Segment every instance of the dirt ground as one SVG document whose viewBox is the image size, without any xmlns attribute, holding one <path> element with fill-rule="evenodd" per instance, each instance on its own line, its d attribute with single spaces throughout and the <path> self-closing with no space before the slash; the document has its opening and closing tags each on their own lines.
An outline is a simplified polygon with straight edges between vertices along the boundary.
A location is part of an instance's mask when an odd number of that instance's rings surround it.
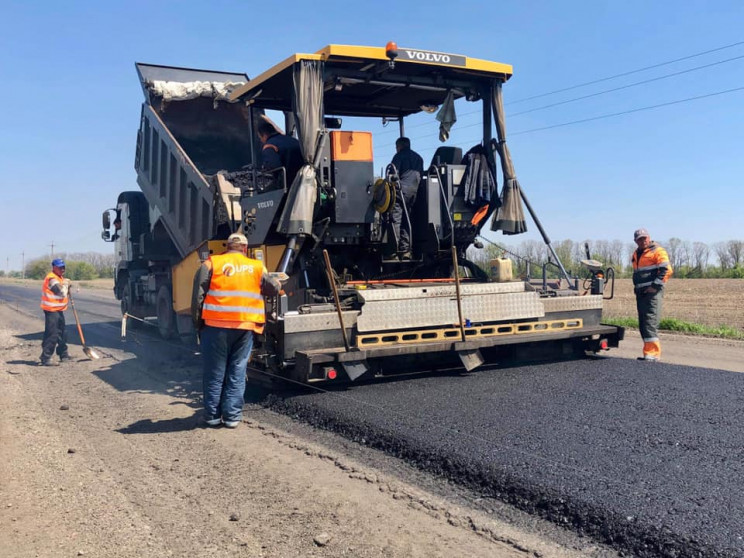
<svg viewBox="0 0 744 558">
<path fill-rule="evenodd" d="M 147 370 L 116 349 L 101 361 L 85 360 L 79 345 L 71 347 L 78 360 L 51 368 L 38 366 L 40 321 L 0 304 L 0 448 L 0 557 L 7 558 L 84 556 L 105 557 L 227 556 L 434 557 L 600 556 L 550 541 L 484 512 L 458 506 L 386 472 L 364 466 L 349 457 L 257 420 L 249 409 L 238 430 L 202 428 L 193 373 L 179 368 Z"/>
<path fill-rule="evenodd" d="M 672 318 L 713 327 L 724 325 L 736 328 L 744 332 L 744 279 L 677 279 L 672 277 L 666 286 L 663 304 L 663 317 Z M 611 317 L 636 317 L 635 300 L 631 279 L 618 279 L 615 283 L 614 298 L 605 302 L 605 315 Z"/>
<path fill-rule="evenodd" d="M 0 306 L 0 558 L 91 556 L 106 558 L 136 556 L 159 557 L 173 556 L 372 557 L 544 556 L 549 557 L 606 556 L 610 554 L 543 535 L 488 510 L 482 511 L 433 493 L 389 471 L 368 466 L 345 454 L 261 420 L 261 416 L 248 409 L 243 423 L 235 430 L 202 428 L 199 420 L 198 385 L 194 373 L 176 365 L 147 371 L 125 352 L 111 350 L 105 360 L 85 361 L 79 346 L 72 347 L 79 360 L 54 368 L 37 367 L 42 320 Z M 723 322 L 743 326 L 744 281 L 722 284 L 723 292 L 697 296 L 698 283 L 690 292 L 682 281 L 670 283 L 666 314 L 701 323 L 718 315 Z M 744 342 L 662 335 L 664 361 L 744 372 Z M 620 349 L 607 353 L 612 357 L 634 358 L 641 351 L 638 334 L 631 331 Z M 679 306 L 681 315 L 673 308 L 684 292 L 689 301 Z M 616 303 L 625 295 L 618 289 Z M 109 289 L 111 283 L 94 286 Z M 720 301 L 717 312 L 710 306 Z"/>
</svg>

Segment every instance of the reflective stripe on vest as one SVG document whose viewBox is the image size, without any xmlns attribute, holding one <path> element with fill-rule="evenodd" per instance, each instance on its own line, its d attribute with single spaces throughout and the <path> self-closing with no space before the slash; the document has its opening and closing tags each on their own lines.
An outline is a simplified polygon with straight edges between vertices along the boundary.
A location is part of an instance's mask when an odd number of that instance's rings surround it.
<svg viewBox="0 0 744 558">
<path fill-rule="evenodd" d="M 638 257 L 637 251 L 634 252 L 632 257 L 633 275 L 633 282 L 635 290 L 638 291 L 646 287 L 652 286 L 661 287 L 671 276 L 673 271 L 666 251 L 660 246 L 653 243 Z"/>
<path fill-rule="evenodd" d="M 46 276 L 43 283 L 42 288 L 41 302 L 40 307 L 45 311 L 52 312 L 65 311 L 68 307 L 68 298 L 65 294 L 64 296 L 55 294 L 50 287 L 50 281 L 55 280 L 59 283 L 61 278 L 53 272 L 49 272 Z"/>
<path fill-rule="evenodd" d="M 205 297 L 202 309 L 202 318 L 207 321 L 236 322 L 248 322 L 261 325 L 265 323 L 265 315 L 264 300 L 260 293 L 263 265 L 261 261 L 249 259 L 240 253 L 226 253 L 226 254 L 211 256 L 212 274 L 209 289 Z"/>
</svg>

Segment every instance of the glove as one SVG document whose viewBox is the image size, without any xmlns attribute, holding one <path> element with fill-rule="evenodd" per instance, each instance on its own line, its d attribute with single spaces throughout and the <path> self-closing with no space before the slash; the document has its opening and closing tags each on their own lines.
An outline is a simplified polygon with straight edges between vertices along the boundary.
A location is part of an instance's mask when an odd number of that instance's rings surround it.
<svg viewBox="0 0 744 558">
<path fill-rule="evenodd" d="M 62 282 L 63 286 L 67 287 L 69 290 L 69 288 L 71 285 L 71 280 L 68 278 L 64 278 Z"/>
</svg>

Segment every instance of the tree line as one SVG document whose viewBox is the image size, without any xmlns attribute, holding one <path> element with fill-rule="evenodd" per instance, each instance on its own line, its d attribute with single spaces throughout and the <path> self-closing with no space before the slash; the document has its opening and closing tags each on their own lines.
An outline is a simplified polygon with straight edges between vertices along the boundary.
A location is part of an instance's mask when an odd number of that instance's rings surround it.
<svg viewBox="0 0 744 558">
<path fill-rule="evenodd" d="M 90 280 L 100 278 L 113 278 L 117 259 L 113 254 L 105 254 L 94 252 L 84 253 L 66 253 L 56 254 L 54 258 L 61 258 L 65 260 L 66 268 L 65 276 L 73 281 Z M 0 277 L 6 276 L 17 278 L 23 277 L 31 279 L 43 279 L 51 269 L 51 257 L 44 256 L 30 260 L 26 263 L 24 271 L 0 271 Z"/>
<path fill-rule="evenodd" d="M 744 278 L 744 240 L 732 240 L 717 242 L 710 246 L 704 243 L 672 238 L 665 242 L 659 242 L 667 250 L 676 278 Z M 549 277 L 559 277 L 559 271 L 547 247 L 542 241 L 527 240 L 515 245 L 500 243 L 487 243 L 481 251 L 471 247 L 468 252 L 469 258 L 485 270 L 490 271 L 490 260 L 503 257 L 511 259 L 515 276 L 525 276 L 540 277 L 544 266 Z M 632 273 L 630 258 L 637 245 L 619 240 L 587 240 L 579 242 L 568 239 L 551 243 L 563 266 L 574 275 L 581 275 L 581 260 L 587 259 L 585 246 L 588 245 L 590 258 L 601 262 L 604 267 L 613 267 L 617 277 L 630 277 Z M 66 276 L 72 280 L 90 280 L 100 278 L 113 278 L 117 260 L 114 254 L 87 252 L 55 255 L 66 260 Z M 27 262 L 24 271 L 0 271 L 0 276 L 19 277 L 42 279 L 51 269 L 51 258 L 39 257 Z"/>
<path fill-rule="evenodd" d="M 672 238 L 667 241 L 658 243 L 667 250 L 674 272 L 676 278 L 744 278 L 744 240 L 732 240 L 717 242 L 709 246 L 704 243 Z M 617 277 L 632 277 L 631 257 L 636 248 L 636 244 L 617 240 L 589 240 L 583 241 L 563 240 L 551 243 L 554 250 L 564 267 L 575 275 L 581 275 L 581 260 L 588 259 L 598 260 L 605 267 L 613 267 Z M 558 277 L 560 273 L 548 248 L 542 241 L 528 240 L 515 245 L 507 245 L 503 243 L 487 243 L 482 250 L 469 249 L 468 256 L 488 272 L 491 259 L 503 257 L 511 259 L 515 276 L 525 276 L 540 277 L 544 266 L 549 277 Z M 589 258 L 587 258 L 586 244 L 589 250 Z"/>
</svg>

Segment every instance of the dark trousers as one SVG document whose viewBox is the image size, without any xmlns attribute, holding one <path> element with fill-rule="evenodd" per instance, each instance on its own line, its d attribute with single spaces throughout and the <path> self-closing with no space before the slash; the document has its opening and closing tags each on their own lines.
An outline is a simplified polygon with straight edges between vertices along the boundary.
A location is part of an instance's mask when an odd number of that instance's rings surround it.
<svg viewBox="0 0 744 558">
<path fill-rule="evenodd" d="M 45 317 L 45 327 L 42 345 L 42 353 L 40 359 L 43 362 L 49 361 L 55 353 L 55 346 L 57 355 L 61 357 L 68 355 L 67 337 L 65 319 L 63 311 L 52 312 L 44 311 Z"/>
<path fill-rule="evenodd" d="M 659 358 L 661 355 L 661 347 L 658 335 L 658 329 L 661 318 L 663 295 L 663 290 L 659 289 L 656 293 L 637 293 L 636 296 L 640 333 L 644 343 L 643 350 L 644 356 L 649 356 Z"/>
<path fill-rule="evenodd" d="M 411 211 L 416 199 L 418 187 L 418 183 L 415 184 L 405 185 L 401 187 L 400 197 L 396 198 L 396 201 L 391 213 L 391 219 L 398 244 L 398 252 L 411 252 L 411 237 L 408 221 L 412 218 Z M 409 219 L 406 219 L 402 203 L 404 203 L 407 210 Z"/>
<path fill-rule="evenodd" d="M 637 310 L 639 321 L 639 330 L 644 342 L 654 342 L 658 341 L 658 329 L 661 318 L 663 295 L 663 290 L 658 290 L 654 293 L 636 293 Z"/>
</svg>

